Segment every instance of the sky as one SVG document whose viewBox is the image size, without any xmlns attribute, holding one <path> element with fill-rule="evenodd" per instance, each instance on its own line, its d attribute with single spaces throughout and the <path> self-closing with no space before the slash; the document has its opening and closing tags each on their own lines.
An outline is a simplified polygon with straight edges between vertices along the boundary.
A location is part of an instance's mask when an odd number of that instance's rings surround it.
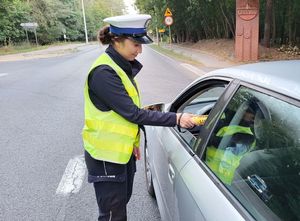
<svg viewBox="0 0 300 221">
<path fill-rule="evenodd" d="M 129 14 L 137 14 L 137 12 L 134 7 L 134 4 L 135 0 L 123 0 L 127 11 L 126 13 Z"/>
</svg>

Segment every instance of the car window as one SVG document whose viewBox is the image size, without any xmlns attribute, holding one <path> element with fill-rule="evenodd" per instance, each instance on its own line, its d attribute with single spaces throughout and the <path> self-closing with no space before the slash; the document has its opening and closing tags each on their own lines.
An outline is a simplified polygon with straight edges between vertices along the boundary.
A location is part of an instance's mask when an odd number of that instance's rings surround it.
<svg viewBox="0 0 300 221">
<path fill-rule="evenodd" d="M 225 89 L 225 83 L 220 84 L 216 85 L 211 85 L 207 87 L 201 89 L 196 93 L 192 95 L 178 108 L 177 112 L 184 113 L 190 113 L 200 115 L 209 115 L 210 111 L 213 107 L 218 99 L 221 95 Z M 197 126 L 192 129 L 187 130 L 185 129 L 180 129 L 179 133 L 182 138 L 191 146 L 189 147 L 193 147 L 195 143 L 199 133 L 200 133 L 202 126 Z M 178 130 L 178 128 L 175 129 Z"/>
<path fill-rule="evenodd" d="M 269 95 L 244 87 L 240 87 L 229 103 L 219 120 L 208 142 L 205 152 L 201 158 L 204 162 L 226 187 L 242 204 L 256 220 L 300 220 L 300 117 L 300 108 L 294 105 Z"/>
</svg>

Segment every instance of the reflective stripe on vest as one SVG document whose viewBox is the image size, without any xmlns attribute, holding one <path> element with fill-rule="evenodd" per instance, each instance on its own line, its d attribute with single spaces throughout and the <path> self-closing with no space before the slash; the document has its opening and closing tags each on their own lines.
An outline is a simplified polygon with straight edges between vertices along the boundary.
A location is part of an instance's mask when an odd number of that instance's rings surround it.
<svg viewBox="0 0 300 221">
<path fill-rule="evenodd" d="M 125 164 L 128 162 L 132 154 L 133 146 L 139 147 L 139 138 L 140 140 L 138 125 L 130 122 L 112 110 L 108 111 L 101 111 L 95 107 L 90 99 L 89 94 L 88 80 L 86 80 L 84 92 L 85 104 L 85 124 L 82 133 L 83 141 L 85 150 L 95 159 L 107 161 L 116 163 Z M 88 74 L 98 66 L 103 65 L 108 65 L 118 74 L 128 94 L 136 106 L 140 107 L 140 100 L 138 91 L 126 74 L 105 52 L 94 62 Z"/>
<path fill-rule="evenodd" d="M 216 135 L 217 136 L 221 137 L 226 136 L 232 135 L 238 133 L 242 133 L 250 135 L 254 135 L 253 134 L 250 128 L 248 127 L 241 126 L 235 125 L 231 125 L 233 126 L 225 126 L 220 129 Z"/>
<path fill-rule="evenodd" d="M 236 168 L 239 166 L 241 160 L 246 153 L 253 149 L 257 142 L 254 140 L 250 147 L 243 147 L 242 145 L 239 147 L 238 146 L 234 147 L 228 147 L 225 149 L 218 149 L 213 146 L 208 146 L 206 153 L 206 163 L 210 168 L 218 177 L 223 182 L 230 185 L 232 182 Z M 235 135 L 233 134 L 239 133 L 246 134 L 254 136 L 250 128 L 236 125 L 226 126 L 222 128 L 217 132 L 217 136 L 221 137 Z M 235 148 L 242 148 L 238 152 Z"/>
</svg>

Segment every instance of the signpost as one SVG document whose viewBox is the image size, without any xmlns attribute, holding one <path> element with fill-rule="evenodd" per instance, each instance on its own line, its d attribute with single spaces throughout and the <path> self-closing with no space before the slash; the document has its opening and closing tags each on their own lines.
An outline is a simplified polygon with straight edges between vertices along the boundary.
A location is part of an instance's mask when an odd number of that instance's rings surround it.
<svg viewBox="0 0 300 221">
<path fill-rule="evenodd" d="M 22 26 L 26 33 L 27 42 L 29 43 L 28 32 L 26 31 L 33 31 L 35 35 L 36 44 L 38 47 L 38 42 L 37 38 L 36 29 L 38 26 L 38 24 L 36 23 L 21 23 L 20 26 Z"/>
<path fill-rule="evenodd" d="M 162 35 L 165 31 L 165 29 L 159 29 L 159 31 L 158 31 L 160 35 L 160 40 L 162 43 Z"/>
<path fill-rule="evenodd" d="M 171 30 L 170 26 L 173 24 L 172 12 L 171 11 L 169 8 L 167 8 L 164 15 L 165 17 L 164 21 L 165 25 L 169 27 L 169 34 L 170 40 L 170 44 L 172 43 Z"/>
</svg>

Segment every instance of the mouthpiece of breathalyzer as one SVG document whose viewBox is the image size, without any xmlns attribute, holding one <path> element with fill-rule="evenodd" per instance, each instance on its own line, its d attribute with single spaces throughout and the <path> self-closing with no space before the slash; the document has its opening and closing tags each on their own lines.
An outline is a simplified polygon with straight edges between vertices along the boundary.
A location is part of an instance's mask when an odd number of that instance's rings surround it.
<svg viewBox="0 0 300 221">
<path fill-rule="evenodd" d="M 200 126 L 204 125 L 205 122 L 208 117 L 208 115 L 199 115 L 192 118 L 192 119 L 196 125 Z"/>
</svg>

